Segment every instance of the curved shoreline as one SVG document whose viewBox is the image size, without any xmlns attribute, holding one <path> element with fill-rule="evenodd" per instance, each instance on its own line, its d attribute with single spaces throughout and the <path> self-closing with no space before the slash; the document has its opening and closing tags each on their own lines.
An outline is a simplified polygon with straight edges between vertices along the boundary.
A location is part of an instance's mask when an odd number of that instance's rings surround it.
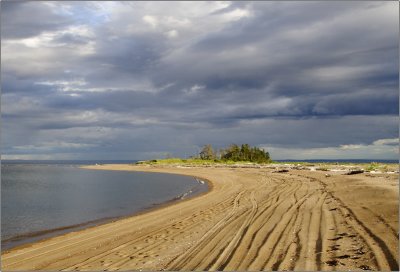
<svg viewBox="0 0 400 272">
<path fill-rule="evenodd" d="M 130 165 L 93 166 L 102 169 L 162 172 L 195 176 L 213 183 L 213 188 L 208 193 L 139 215 L 79 231 L 52 238 L 44 242 L 34 243 L 29 247 L 1 254 L 3 270 L 151 270 L 186 270 L 239 270 L 243 271 L 278 270 L 398 270 L 398 264 L 398 183 L 398 175 L 383 175 L 371 176 L 364 174 L 349 176 L 334 172 L 327 176 L 325 171 L 292 170 L 280 173 L 271 169 L 217 168 L 194 167 L 182 169 L 175 167 L 141 167 Z"/>
<path fill-rule="evenodd" d="M 57 236 L 61 236 L 69 233 L 92 228 L 124 219 L 137 216 L 170 206 L 180 202 L 187 201 L 208 193 L 212 190 L 212 184 L 210 181 L 197 177 L 189 175 L 184 175 L 193 178 L 197 181 L 200 179 L 205 181 L 207 185 L 207 190 L 202 192 L 185 194 L 175 196 L 175 197 L 159 203 L 152 203 L 149 207 L 140 208 L 140 210 L 123 215 L 111 216 L 92 220 L 71 225 L 62 226 L 54 228 L 41 230 L 27 233 L 24 233 L 1 240 L 2 253 L 6 253 L 12 250 L 17 250 L 28 247 L 32 244 L 45 241 Z M 93 168 L 99 165 L 82 165 L 78 168 L 86 169 L 106 170 L 104 169 Z M 173 173 L 157 172 L 164 174 L 170 174 L 174 175 Z M 145 171 L 138 171 L 136 172 L 149 173 Z M 115 171 L 115 169 L 110 169 L 106 171 Z M 126 171 L 124 170 L 116 170 L 119 171 Z M 102 166 L 107 166 L 103 164 Z"/>
</svg>

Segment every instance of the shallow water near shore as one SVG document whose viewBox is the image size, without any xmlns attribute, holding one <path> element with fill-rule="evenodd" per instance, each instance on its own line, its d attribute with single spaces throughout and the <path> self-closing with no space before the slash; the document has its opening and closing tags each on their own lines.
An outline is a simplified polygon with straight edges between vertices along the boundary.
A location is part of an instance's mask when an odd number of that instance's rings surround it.
<svg viewBox="0 0 400 272">
<path fill-rule="evenodd" d="M 88 170 L 80 168 L 76 165 L 2 164 L 1 169 L 2 182 L 1 187 L 1 230 L 2 250 L 19 245 L 103 222 L 112 218 L 127 216 L 156 206 L 163 203 L 193 196 L 209 190 L 207 184 L 187 176 L 168 174 L 121 171 Z"/>
</svg>

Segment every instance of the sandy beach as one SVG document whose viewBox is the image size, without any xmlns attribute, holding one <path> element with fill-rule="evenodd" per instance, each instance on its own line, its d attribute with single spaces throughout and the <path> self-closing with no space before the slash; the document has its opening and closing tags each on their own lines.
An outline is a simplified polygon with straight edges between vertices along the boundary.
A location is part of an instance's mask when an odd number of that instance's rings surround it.
<svg viewBox="0 0 400 272">
<path fill-rule="evenodd" d="M 191 199 L 174 203 L 156 210 L 67 234 L 17 248 L 2 253 L 2 270 L 86 270 L 90 271 L 117 270 L 249 270 L 398 270 L 399 242 L 398 234 L 399 194 L 399 174 L 369 174 L 345 175 L 341 172 L 326 171 L 292 170 L 281 173 L 269 168 L 236 168 L 110 165 L 87 166 L 93 169 L 143 171 L 172 173 L 194 176 L 208 181 L 213 185 L 210 192 Z"/>
</svg>

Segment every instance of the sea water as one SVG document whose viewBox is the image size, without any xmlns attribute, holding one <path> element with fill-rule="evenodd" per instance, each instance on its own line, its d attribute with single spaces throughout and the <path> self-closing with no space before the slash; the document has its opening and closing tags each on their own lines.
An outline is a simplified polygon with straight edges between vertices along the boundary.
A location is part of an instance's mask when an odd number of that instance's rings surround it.
<svg viewBox="0 0 400 272">
<path fill-rule="evenodd" d="M 97 223 L 107 219 L 130 215 L 169 201 L 198 194 L 207 190 L 207 184 L 191 177 L 171 174 L 122 171 L 90 170 L 80 168 L 76 165 L 59 165 L 27 164 L 1 164 L 1 228 L 2 250 L 19 244 L 41 239 L 58 233 L 72 230 L 90 223 Z"/>
</svg>

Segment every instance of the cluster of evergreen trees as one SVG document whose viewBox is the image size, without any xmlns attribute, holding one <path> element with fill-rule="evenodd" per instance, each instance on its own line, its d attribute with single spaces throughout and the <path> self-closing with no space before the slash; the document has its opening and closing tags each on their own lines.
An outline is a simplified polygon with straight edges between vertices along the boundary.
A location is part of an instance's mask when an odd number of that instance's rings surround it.
<svg viewBox="0 0 400 272">
<path fill-rule="evenodd" d="M 229 147 L 224 149 L 220 149 L 219 151 L 215 152 L 210 144 L 204 146 L 199 155 L 201 159 L 208 160 L 214 160 L 218 159 L 220 160 L 243 161 L 247 161 L 261 163 L 266 163 L 271 161 L 269 153 L 257 147 L 252 147 L 247 144 L 242 144 L 241 146 L 234 144 L 230 145 Z"/>
</svg>

